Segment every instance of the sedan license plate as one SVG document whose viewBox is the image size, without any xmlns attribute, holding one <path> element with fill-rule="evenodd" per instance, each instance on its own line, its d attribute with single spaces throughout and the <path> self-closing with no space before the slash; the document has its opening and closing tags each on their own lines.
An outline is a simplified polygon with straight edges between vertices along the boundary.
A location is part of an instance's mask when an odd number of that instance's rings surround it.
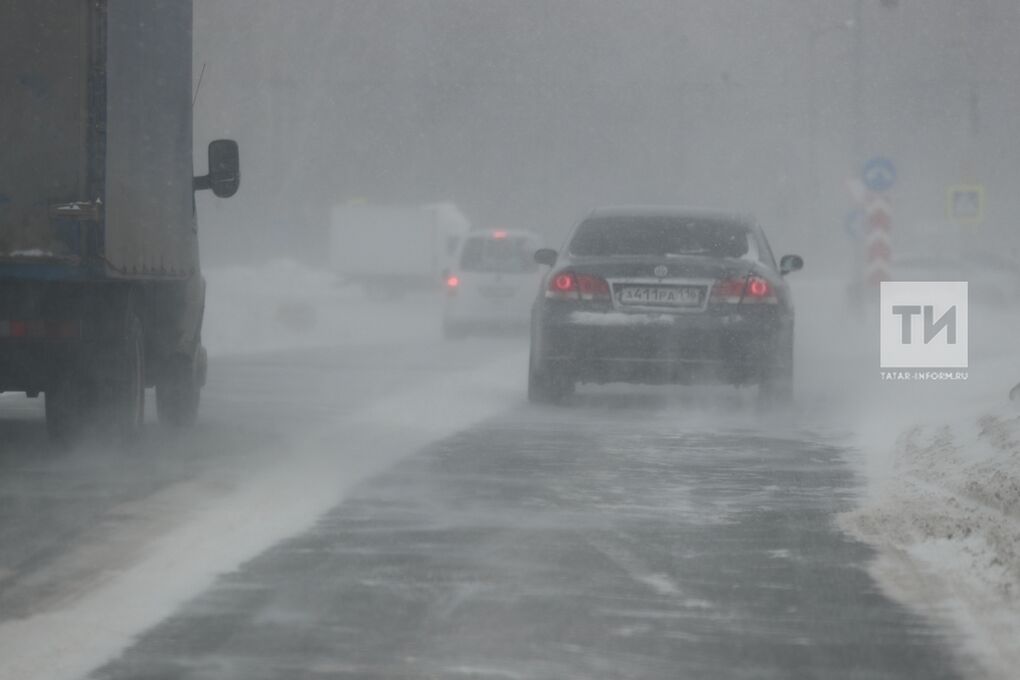
<svg viewBox="0 0 1020 680">
<path fill-rule="evenodd" d="M 621 305 L 683 308 L 698 307 L 702 306 L 703 287 L 695 286 L 639 286 L 627 285 L 619 288 L 618 295 L 618 300 Z"/>
</svg>

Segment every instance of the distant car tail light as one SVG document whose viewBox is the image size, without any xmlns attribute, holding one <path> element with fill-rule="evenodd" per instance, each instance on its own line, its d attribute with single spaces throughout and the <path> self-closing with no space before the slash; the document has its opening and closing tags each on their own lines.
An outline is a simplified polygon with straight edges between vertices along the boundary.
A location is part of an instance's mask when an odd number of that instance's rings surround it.
<svg viewBox="0 0 1020 680">
<path fill-rule="evenodd" d="M 778 304 L 778 299 L 773 286 L 766 280 L 757 276 L 750 276 L 718 280 L 713 287 L 710 300 L 715 303 L 735 304 L 740 303 L 755 303 Z"/>
<path fill-rule="evenodd" d="M 498 240 L 507 239 L 507 232 L 504 230 L 494 230 L 492 233 L 492 238 Z"/>
<path fill-rule="evenodd" d="M 551 278 L 546 293 L 547 298 L 567 300 L 602 301 L 607 301 L 611 300 L 609 284 L 605 279 L 592 275 L 565 271 L 557 274 Z"/>
</svg>

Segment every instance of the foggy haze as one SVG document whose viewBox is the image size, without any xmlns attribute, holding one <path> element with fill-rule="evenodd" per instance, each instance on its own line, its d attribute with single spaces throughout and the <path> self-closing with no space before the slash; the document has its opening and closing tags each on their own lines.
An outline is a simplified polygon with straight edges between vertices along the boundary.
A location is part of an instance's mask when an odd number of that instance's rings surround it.
<svg viewBox="0 0 1020 680">
<path fill-rule="evenodd" d="M 838 260 L 843 217 L 850 203 L 844 183 L 867 156 L 880 153 L 897 159 L 901 180 L 894 194 L 897 223 L 943 223 L 945 186 L 964 179 L 983 180 L 992 199 L 983 233 L 1010 233 L 1020 129 L 1016 108 L 1020 82 L 1019 7 L 1007 0 L 968 2 L 903 0 L 890 9 L 877 2 L 862 2 L 860 119 L 854 107 L 855 1 L 593 2 L 353 2 L 305 0 L 299 6 L 264 0 L 211 0 L 196 6 L 196 80 L 204 63 L 206 72 L 196 107 L 196 149 L 216 130 L 237 136 L 246 162 L 243 206 L 219 206 L 203 197 L 204 245 L 212 261 L 283 252 L 314 261 L 324 242 L 330 204 L 362 199 L 383 204 L 453 200 L 476 225 L 536 229 L 557 239 L 593 204 L 650 202 L 721 206 L 754 212 L 770 227 L 778 248 L 807 239 L 809 249 Z"/>
<path fill-rule="evenodd" d="M 0 680 L 319 677 L 544 678 L 833 677 L 1013 680 L 1020 665 L 1020 223 L 1020 1 L 999 0 L 16 0 L 0 3 L 0 94 L 8 152 L 0 179 Z M 973 218 L 950 210 L 958 186 L 983 200 Z M 110 219 L 136 203 L 151 208 L 137 219 Z"/>
</svg>

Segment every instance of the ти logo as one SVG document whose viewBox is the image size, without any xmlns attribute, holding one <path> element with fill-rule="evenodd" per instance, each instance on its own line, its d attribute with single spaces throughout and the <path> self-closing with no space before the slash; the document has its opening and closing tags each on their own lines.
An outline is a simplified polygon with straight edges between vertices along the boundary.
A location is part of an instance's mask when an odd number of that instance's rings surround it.
<svg viewBox="0 0 1020 680">
<path fill-rule="evenodd" d="M 968 282 L 882 282 L 880 290 L 880 363 L 882 368 L 967 368 L 968 362 Z"/>
</svg>

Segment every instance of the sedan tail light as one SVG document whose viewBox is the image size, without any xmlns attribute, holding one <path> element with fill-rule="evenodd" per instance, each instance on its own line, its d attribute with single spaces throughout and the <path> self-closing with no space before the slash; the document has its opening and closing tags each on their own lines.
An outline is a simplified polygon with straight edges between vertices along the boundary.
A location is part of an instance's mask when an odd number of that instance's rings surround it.
<svg viewBox="0 0 1020 680">
<path fill-rule="evenodd" d="M 610 288 L 608 282 L 603 278 L 591 275 L 579 274 L 577 277 L 580 296 L 582 300 L 591 301 L 611 301 Z"/>
<path fill-rule="evenodd" d="M 778 298 L 774 288 L 766 279 L 756 276 L 752 276 L 718 280 L 713 287 L 710 300 L 715 303 L 733 304 L 740 303 L 755 303 L 778 304 Z"/>
<path fill-rule="evenodd" d="M 566 300 L 601 301 L 611 301 L 611 296 L 608 281 L 600 277 L 587 274 L 580 274 L 570 271 L 562 271 L 551 277 L 545 294 L 546 298 Z"/>
<path fill-rule="evenodd" d="M 778 298 L 774 288 L 766 279 L 755 276 L 748 277 L 747 285 L 744 296 L 744 302 L 774 304 L 778 304 Z"/>
<path fill-rule="evenodd" d="M 739 303 L 743 295 L 746 282 L 745 276 L 740 278 L 723 279 L 716 282 L 711 291 L 711 301 L 715 303 Z"/>
<path fill-rule="evenodd" d="M 571 272 L 561 272 L 550 278 L 549 285 L 546 294 L 546 298 L 573 299 L 578 299 L 578 286 L 576 276 Z"/>
</svg>

